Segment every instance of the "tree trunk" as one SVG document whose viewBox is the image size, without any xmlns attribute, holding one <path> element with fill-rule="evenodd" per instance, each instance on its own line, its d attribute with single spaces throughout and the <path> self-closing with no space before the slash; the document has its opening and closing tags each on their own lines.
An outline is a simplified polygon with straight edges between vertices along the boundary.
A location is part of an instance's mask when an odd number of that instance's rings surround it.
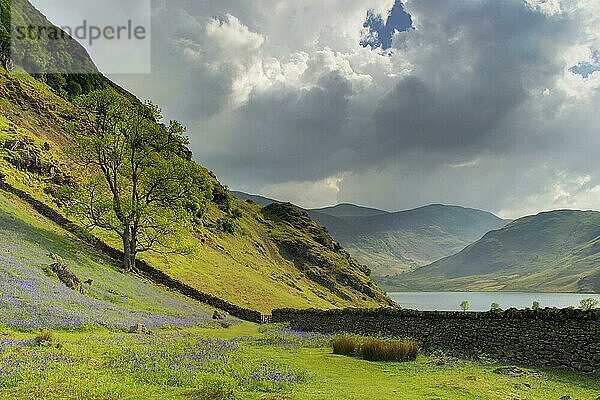
<svg viewBox="0 0 600 400">
<path fill-rule="evenodd" d="M 137 249 L 137 228 L 134 226 L 131 231 L 130 250 L 130 264 L 132 269 L 136 267 Z"/>
<path fill-rule="evenodd" d="M 131 255 L 130 230 L 129 225 L 126 225 L 124 230 L 123 237 L 123 251 L 124 255 L 123 260 L 123 266 L 124 270 L 128 272 L 132 270 Z"/>
</svg>

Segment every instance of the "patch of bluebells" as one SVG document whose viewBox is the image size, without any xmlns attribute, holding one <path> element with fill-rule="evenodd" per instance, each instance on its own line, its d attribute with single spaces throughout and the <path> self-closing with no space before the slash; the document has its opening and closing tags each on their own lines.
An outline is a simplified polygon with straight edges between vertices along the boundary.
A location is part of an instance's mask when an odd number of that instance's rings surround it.
<svg viewBox="0 0 600 400">
<path fill-rule="evenodd" d="M 122 367 L 149 382 L 160 382 L 166 385 L 180 385 L 192 382 L 199 372 L 214 373 L 222 372 L 223 368 L 229 364 L 235 352 L 239 349 L 235 340 L 210 339 L 200 338 L 191 339 L 176 335 L 161 335 L 156 337 L 144 338 L 136 343 L 129 342 L 130 349 L 114 357 L 109 364 L 114 367 Z"/>
<path fill-rule="evenodd" d="M 200 307 L 197 303 L 166 291 L 133 277 L 123 274 L 103 264 L 90 262 L 88 258 L 80 258 L 75 244 L 61 243 L 75 255 L 63 254 L 68 264 L 81 279 L 94 279 L 94 285 L 86 288 L 86 296 L 66 287 L 55 278 L 48 277 L 41 268 L 51 262 L 47 255 L 50 251 L 38 243 L 53 243 L 64 238 L 41 233 L 32 227 L 23 227 L 23 223 L 8 216 L 4 211 L 0 210 L 0 320 L 3 325 L 24 329 L 37 330 L 41 328 L 62 329 L 82 329 L 89 325 L 100 325 L 112 328 L 125 328 L 139 323 L 151 328 L 166 326 L 192 326 L 206 324 L 211 318 L 210 312 Z"/>
<path fill-rule="evenodd" d="M 313 378 L 307 371 L 295 371 L 268 361 L 255 361 L 244 356 L 244 346 L 256 342 L 254 338 L 236 338 L 225 340 L 221 339 L 203 338 L 184 333 L 177 334 L 164 334 L 143 337 L 135 336 L 123 336 L 111 339 L 114 345 L 126 350 L 112 356 L 108 365 L 114 368 L 120 368 L 135 375 L 141 381 L 170 386 L 196 386 L 207 376 L 217 376 L 235 381 L 237 387 L 244 387 L 249 390 L 276 391 L 287 385 L 305 382 Z"/>
<path fill-rule="evenodd" d="M 332 335 L 310 332 L 305 332 L 294 330 L 288 325 L 265 325 L 260 328 L 260 332 L 265 334 L 265 343 L 271 345 L 276 345 L 291 348 L 315 348 L 328 347 L 331 345 Z"/>
<path fill-rule="evenodd" d="M 0 387 L 7 387 L 18 383 L 25 375 L 52 371 L 62 364 L 69 364 L 73 362 L 66 351 L 55 349 L 49 349 L 38 346 L 35 339 L 20 340 L 0 339 Z"/>
<path fill-rule="evenodd" d="M 279 366 L 267 361 L 263 361 L 251 371 L 249 379 L 252 383 L 262 383 L 273 384 L 277 386 L 302 382 L 312 379 L 312 375 L 304 371 L 296 372 L 288 368 Z"/>
</svg>

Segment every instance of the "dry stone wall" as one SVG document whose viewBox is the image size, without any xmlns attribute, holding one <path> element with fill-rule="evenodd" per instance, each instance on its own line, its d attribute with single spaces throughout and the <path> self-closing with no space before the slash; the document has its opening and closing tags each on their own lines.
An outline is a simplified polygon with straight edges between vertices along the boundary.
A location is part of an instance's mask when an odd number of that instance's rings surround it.
<svg viewBox="0 0 600 400">
<path fill-rule="evenodd" d="M 379 335 L 417 340 L 423 349 L 448 351 L 456 355 L 467 356 L 487 355 L 498 360 L 532 366 L 563 368 L 590 373 L 600 373 L 600 311 L 591 311 L 546 309 L 542 310 L 509 310 L 501 312 L 476 313 L 472 312 L 424 312 L 394 309 L 361 310 L 355 309 L 323 311 L 317 310 L 296 310 L 282 309 L 273 311 L 272 322 L 289 322 L 295 330 L 328 333 L 353 333 L 365 335 Z"/>
</svg>

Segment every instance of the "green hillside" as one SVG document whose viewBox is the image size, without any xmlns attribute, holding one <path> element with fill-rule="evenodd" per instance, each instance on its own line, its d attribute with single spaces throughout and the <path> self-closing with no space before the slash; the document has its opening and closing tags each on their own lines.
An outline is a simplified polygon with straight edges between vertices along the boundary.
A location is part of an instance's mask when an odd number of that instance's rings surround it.
<svg viewBox="0 0 600 400">
<path fill-rule="evenodd" d="M 491 290 L 546 292 L 600 292 L 600 212 L 566 210 L 549 212 L 520 219 L 499 230 L 488 233 L 480 240 L 459 253 L 412 272 L 400 275 L 397 279 L 404 284 L 403 288 L 411 290 Z"/>
<path fill-rule="evenodd" d="M 259 206 L 233 198 L 214 176 L 206 171 L 210 178 L 206 193 L 209 200 L 203 207 L 201 218 L 178 239 L 189 251 L 184 254 L 145 254 L 142 259 L 173 277 L 197 289 L 244 307 L 264 312 L 280 307 L 314 307 L 327 308 L 349 306 L 375 306 L 388 303 L 385 294 L 369 281 L 366 270 L 339 248 L 330 246 L 331 237 L 321 243 L 314 240 L 311 233 L 314 223 L 308 219 L 291 229 L 287 221 L 270 219 Z M 71 138 L 80 125 L 82 113 L 69 99 L 62 86 L 49 87 L 49 76 L 31 76 L 16 65 L 10 73 L 0 67 L 0 172 L 8 184 L 21 190 L 66 215 L 64 191 L 77 186 L 81 176 L 79 170 L 65 154 L 64 149 L 72 145 Z M 282 235 L 301 242 L 301 246 L 314 253 L 324 255 L 324 260 L 315 260 L 309 269 L 320 271 L 316 276 L 297 266 L 297 260 L 280 249 Z M 44 18 L 32 6 L 12 10 L 12 18 Z M 91 233 L 116 248 L 122 243 L 117 236 L 97 229 Z M 126 92 L 99 75 L 84 75 L 100 81 L 99 87 L 111 87 L 120 94 L 132 98 Z M 18 15 L 19 10 L 25 10 L 26 15 Z M 61 76 L 68 80 L 81 78 Z M 68 215 L 79 223 L 77 216 Z M 82 54 L 80 50 L 75 51 L 79 58 Z"/>
</svg>

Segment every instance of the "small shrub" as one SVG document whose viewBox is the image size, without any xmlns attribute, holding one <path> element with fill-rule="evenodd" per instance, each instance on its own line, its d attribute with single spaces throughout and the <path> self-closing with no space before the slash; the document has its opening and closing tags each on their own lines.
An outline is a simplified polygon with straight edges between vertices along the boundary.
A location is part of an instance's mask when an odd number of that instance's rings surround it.
<svg viewBox="0 0 600 400">
<path fill-rule="evenodd" d="M 333 350 L 333 354 L 348 356 L 354 356 L 358 354 L 359 346 L 359 342 L 355 337 L 349 336 L 341 336 L 333 339 L 332 344 Z"/>
<path fill-rule="evenodd" d="M 237 208 L 233 208 L 231 211 L 231 215 L 233 219 L 238 220 L 239 220 L 243 217 L 243 213 L 241 209 Z"/>
<path fill-rule="evenodd" d="M 470 308 L 470 302 L 466 300 L 462 302 L 461 301 L 460 307 L 463 312 L 465 312 L 469 310 Z"/>
<path fill-rule="evenodd" d="M 600 303 L 599 301 L 593 298 L 587 298 L 580 301 L 580 309 L 585 311 L 589 311 L 598 308 L 598 307 Z"/>
<path fill-rule="evenodd" d="M 231 218 L 225 218 L 219 220 L 218 225 L 219 229 L 223 232 L 229 234 L 233 234 L 235 233 L 237 228 L 237 224 L 235 220 Z"/>
<path fill-rule="evenodd" d="M 538 301 L 534 301 L 532 305 L 532 310 L 536 310 L 536 311 L 541 309 L 540 303 Z"/>
<path fill-rule="evenodd" d="M 393 341 L 388 343 L 389 348 L 390 346 L 392 357 L 392 361 L 416 361 L 419 351 L 419 347 L 416 342 L 408 341 Z"/>
<path fill-rule="evenodd" d="M 501 311 L 501 308 L 499 304 L 497 303 L 492 303 L 491 306 L 490 311 L 493 312 L 497 312 Z"/>
</svg>

